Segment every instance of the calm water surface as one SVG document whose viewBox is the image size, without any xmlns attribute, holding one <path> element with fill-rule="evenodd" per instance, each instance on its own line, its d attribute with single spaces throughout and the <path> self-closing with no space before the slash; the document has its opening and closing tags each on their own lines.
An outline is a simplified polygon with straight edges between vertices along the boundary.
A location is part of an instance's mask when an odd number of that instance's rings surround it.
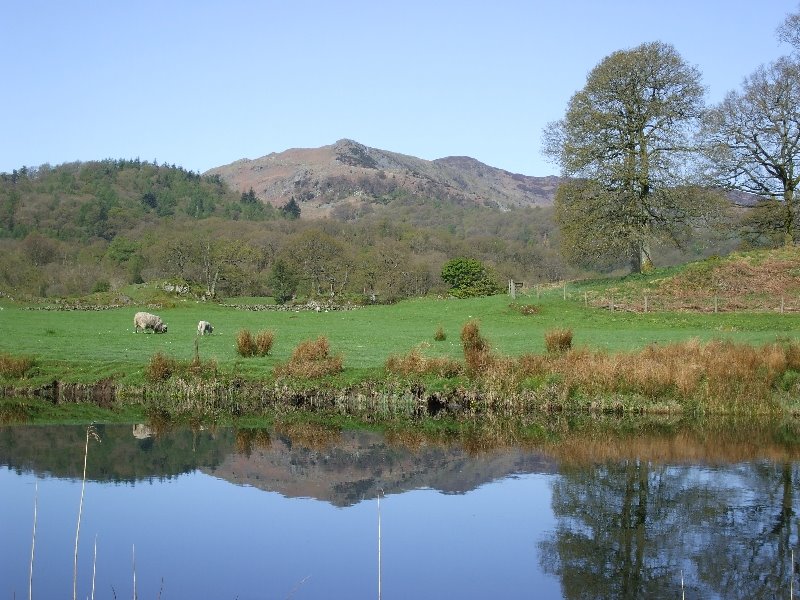
<svg viewBox="0 0 800 600">
<path fill-rule="evenodd" d="M 340 436 L 318 431 L 175 430 L 155 436 L 146 427 L 98 426 L 101 442 L 90 441 L 78 563 L 78 597 L 91 595 L 94 543 L 97 547 L 95 598 L 132 598 L 135 578 L 137 598 L 315 598 L 379 598 L 387 598 L 715 598 L 789 598 L 791 579 L 798 594 L 799 465 L 795 443 L 782 434 L 740 441 L 675 433 L 623 443 L 588 437 L 536 448 L 470 449 L 424 441 L 389 439 L 372 432 L 343 432 Z M 86 431 L 84 427 L 9 426 L 0 428 L 0 600 L 27 597 L 34 515 L 37 511 L 33 581 L 33 598 L 70 598 L 72 593 L 74 548 Z"/>
</svg>

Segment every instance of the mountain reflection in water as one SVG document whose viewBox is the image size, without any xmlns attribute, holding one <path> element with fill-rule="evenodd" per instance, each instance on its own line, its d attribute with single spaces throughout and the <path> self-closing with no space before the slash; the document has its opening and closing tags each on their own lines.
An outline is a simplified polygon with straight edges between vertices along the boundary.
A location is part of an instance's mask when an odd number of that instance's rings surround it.
<svg viewBox="0 0 800 600">
<path fill-rule="evenodd" d="M 785 598 L 800 569 L 798 485 L 800 465 L 796 422 L 766 425 L 638 426 L 617 428 L 613 436 L 602 423 L 561 423 L 533 444 L 452 440 L 405 434 L 331 430 L 319 427 L 281 426 L 271 430 L 222 428 L 155 430 L 145 426 L 96 426 L 103 442 L 90 445 L 79 588 L 88 596 L 93 534 L 100 537 L 100 597 L 130 596 L 131 546 L 135 545 L 140 597 L 173 597 L 285 598 L 377 597 L 377 496 L 382 495 L 383 597 L 692 598 Z M 35 480 L 40 489 L 34 597 L 64 596 L 71 588 L 71 563 L 86 431 L 83 426 L 0 426 L 0 533 L 5 541 L 0 547 L 0 598 L 27 595 Z"/>
</svg>

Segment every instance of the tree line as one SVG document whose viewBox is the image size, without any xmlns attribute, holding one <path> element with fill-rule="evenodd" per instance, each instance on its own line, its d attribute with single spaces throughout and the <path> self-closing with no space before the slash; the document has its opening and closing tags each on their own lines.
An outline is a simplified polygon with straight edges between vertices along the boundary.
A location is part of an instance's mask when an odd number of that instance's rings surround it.
<svg viewBox="0 0 800 600">
<path fill-rule="evenodd" d="M 108 160 L 22 169 L 0 176 L 0 288 L 8 295 L 71 296 L 119 289 L 129 284 L 158 280 L 188 285 L 199 296 L 270 295 L 286 300 L 292 297 L 325 296 L 382 302 L 449 289 L 441 274 L 443 264 L 461 255 L 483 262 L 499 282 L 511 278 L 536 282 L 560 279 L 573 272 L 559 257 L 551 208 L 534 208 L 505 213 L 483 207 L 461 206 L 404 192 L 354 221 L 349 217 L 315 220 L 299 218 L 303 201 L 276 208 L 259 201 L 252 190 L 237 193 L 217 177 L 202 176 L 178 167 L 137 160 Z"/>
</svg>

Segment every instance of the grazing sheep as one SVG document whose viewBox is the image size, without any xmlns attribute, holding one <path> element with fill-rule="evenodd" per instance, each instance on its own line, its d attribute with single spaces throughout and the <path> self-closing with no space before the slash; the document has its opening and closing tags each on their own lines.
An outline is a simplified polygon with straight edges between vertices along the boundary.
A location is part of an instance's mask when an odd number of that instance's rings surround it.
<svg viewBox="0 0 800 600">
<path fill-rule="evenodd" d="M 137 334 L 140 329 L 144 331 L 150 329 L 155 333 L 167 333 L 167 326 L 158 316 L 144 312 L 137 312 L 134 317 L 134 327 Z"/>
<path fill-rule="evenodd" d="M 208 321 L 201 320 L 198 324 L 197 329 L 198 335 L 205 335 L 206 333 L 210 334 L 213 333 L 213 326 Z"/>
</svg>

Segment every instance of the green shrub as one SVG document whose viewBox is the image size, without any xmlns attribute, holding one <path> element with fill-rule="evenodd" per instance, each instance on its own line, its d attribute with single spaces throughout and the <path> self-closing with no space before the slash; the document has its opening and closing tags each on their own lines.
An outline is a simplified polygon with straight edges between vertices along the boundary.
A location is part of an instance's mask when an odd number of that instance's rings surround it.
<svg viewBox="0 0 800 600">
<path fill-rule="evenodd" d="M 434 334 L 434 340 L 437 341 L 445 341 L 446 339 L 446 334 L 442 326 L 440 324 Z"/>
<path fill-rule="evenodd" d="M 479 260 L 466 258 L 457 258 L 449 261 L 442 267 L 441 278 L 451 286 L 450 294 L 459 298 L 463 298 L 492 295 L 502 291 L 486 267 Z"/>
<path fill-rule="evenodd" d="M 92 293 L 102 293 L 110 291 L 111 287 L 110 282 L 104 279 L 100 279 L 95 282 L 92 289 Z"/>
</svg>

